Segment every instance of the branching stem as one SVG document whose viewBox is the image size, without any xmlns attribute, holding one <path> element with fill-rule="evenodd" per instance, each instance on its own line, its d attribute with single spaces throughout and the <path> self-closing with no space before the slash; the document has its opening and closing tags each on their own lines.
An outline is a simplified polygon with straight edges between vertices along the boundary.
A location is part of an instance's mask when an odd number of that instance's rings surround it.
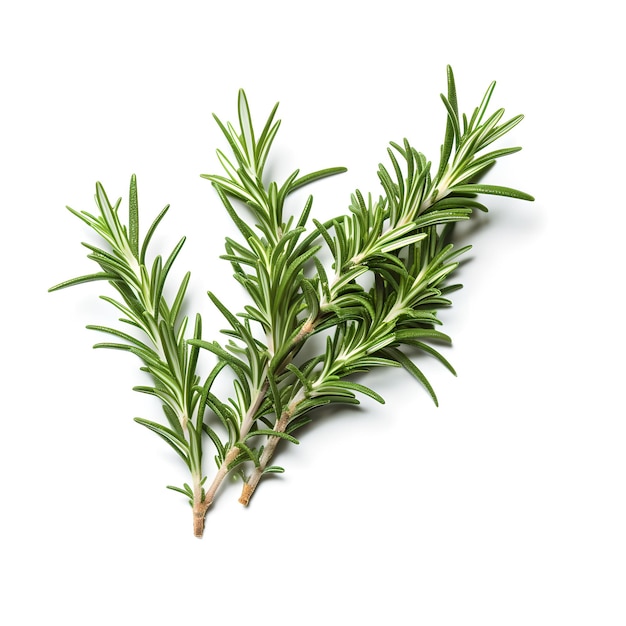
<svg viewBox="0 0 626 626">
<path fill-rule="evenodd" d="M 100 183 L 96 183 L 97 216 L 69 209 L 104 241 L 104 249 L 85 243 L 100 271 L 63 282 L 50 290 L 92 281 L 106 281 L 116 290 L 118 299 L 102 296 L 123 314 L 122 321 L 141 332 L 136 336 L 114 328 L 91 326 L 116 338 L 95 346 L 129 351 L 140 358 L 153 383 L 134 388 L 157 398 L 163 408 L 164 424 L 136 417 L 136 421 L 161 437 L 183 460 L 191 473 L 191 484 L 170 488 L 186 496 L 192 505 L 194 535 L 200 538 L 204 531 L 206 514 L 229 472 L 237 470 L 243 477 L 252 464 L 239 501 L 247 506 L 264 473 L 284 471 L 270 463 L 282 438 L 297 444 L 292 433 L 307 421 L 310 412 L 330 403 L 358 404 L 360 394 L 384 402 L 374 390 L 354 381 L 351 376 L 381 366 L 404 367 L 437 401 L 433 388 L 410 356 L 417 350 L 434 357 L 454 373 L 449 363 L 431 344 L 451 340 L 438 330 L 438 311 L 450 304 L 447 295 L 460 286 L 447 282 L 465 248 L 455 250 L 450 238 L 454 224 L 487 207 L 474 199 L 481 193 L 532 201 L 528 194 L 508 187 L 480 184 L 479 179 L 499 158 L 517 152 L 520 147 L 483 151 L 519 123 L 522 115 L 501 124 L 503 108 L 485 117 L 494 83 L 471 116 L 459 115 L 453 73 L 447 68 L 448 94 L 442 97 L 448 114 L 437 174 L 431 176 L 431 162 L 407 142 L 389 144 L 390 166 L 378 166 L 383 195 L 354 193 L 348 213 L 316 225 L 316 229 L 306 235 L 313 199 L 309 196 L 299 215 L 284 216 L 286 198 L 294 191 L 317 180 L 343 172 L 345 168 L 330 168 L 303 175 L 296 170 L 282 183 L 264 183 L 264 168 L 279 125 L 273 108 L 260 134 L 254 132 L 246 95 L 240 90 L 238 101 L 239 130 L 216 119 L 233 153 L 233 162 L 218 149 L 218 158 L 226 173 L 207 176 L 241 235 L 241 241 L 227 238 L 225 256 L 251 299 L 243 314 L 234 314 L 210 292 L 209 296 L 230 324 L 227 345 L 202 340 L 201 318 L 197 314 L 192 337 L 185 338 L 188 318 L 181 315 L 190 273 L 183 279 L 172 303 L 163 296 L 167 275 L 183 244 L 184 237 L 165 260 L 159 255 L 148 265 L 146 255 L 152 235 L 169 207 L 160 212 L 140 242 L 136 179 L 131 177 L 128 223 L 122 223 L 117 204 L 110 203 Z M 227 367 L 234 376 L 232 397 L 223 402 L 211 390 L 216 377 Z M 211 441 L 217 452 L 218 468 L 206 490 L 202 462 L 205 442 Z M 203 385 L 197 371 L 198 353 L 203 347 L 218 359 Z M 313 335 L 329 330 L 322 353 L 305 359 L 302 349 Z M 230 200 L 245 204 L 254 220 L 250 226 Z M 321 260 L 324 246 L 333 258 L 332 276 Z M 226 439 L 211 427 L 215 421 Z"/>
</svg>

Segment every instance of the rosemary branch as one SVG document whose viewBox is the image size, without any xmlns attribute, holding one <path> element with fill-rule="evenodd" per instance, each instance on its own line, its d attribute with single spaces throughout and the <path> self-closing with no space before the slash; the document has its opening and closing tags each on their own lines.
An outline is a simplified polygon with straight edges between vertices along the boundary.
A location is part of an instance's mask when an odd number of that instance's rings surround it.
<svg viewBox="0 0 626 626">
<path fill-rule="evenodd" d="M 120 199 L 115 205 L 111 204 L 101 184 L 97 183 L 95 197 L 99 215 L 67 209 L 98 235 L 106 248 L 101 248 L 89 243 L 82 244 L 90 251 L 88 258 L 100 265 L 101 271 L 69 280 L 52 287 L 52 291 L 87 282 L 106 281 L 117 291 L 119 299 L 103 296 L 103 300 L 113 305 L 124 316 L 119 320 L 129 328 L 129 332 L 104 326 L 91 325 L 87 328 L 111 335 L 118 341 L 98 343 L 94 347 L 128 351 L 139 357 L 143 363 L 141 369 L 150 375 L 153 384 L 133 387 L 136 391 L 154 396 L 161 401 L 167 425 L 137 417 L 135 421 L 157 434 L 172 447 L 184 461 L 190 472 L 192 486 L 169 487 L 186 495 L 194 506 L 203 499 L 202 444 L 203 423 L 206 403 L 203 396 L 209 391 L 198 386 L 201 377 L 195 372 L 200 348 L 188 344 L 186 334 L 189 318 L 180 316 L 191 274 L 185 274 L 172 303 L 168 304 L 163 294 L 169 272 L 185 241 L 184 236 L 165 261 L 157 255 L 149 270 L 147 262 L 148 247 L 156 229 L 170 207 L 165 207 L 150 226 L 143 241 L 139 238 L 139 211 L 136 178 L 133 174 L 130 184 L 128 224 L 124 226 L 119 214 Z M 202 330 L 201 317 L 196 314 L 192 338 L 200 339 Z M 139 330 L 139 338 L 132 330 Z M 201 532 L 196 523 L 196 533 Z"/>
<path fill-rule="evenodd" d="M 273 182 L 264 187 L 262 168 L 255 168 L 255 163 L 265 163 L 270 142 L 264 141 L 269 128 L 275 137 L 274 108 L 259 140 L 264 150 L 262 159 L 252 157 L 258 150 L 245 94 L 239 94 L 240 131 L 218 121 L 234 153 L 235 165 L 218 151 L 226 176 L 204 176 L 213 182 L 224 205 L 250 246 L 229 241 L 225 258 L 231 261 L 238 281 L 248 289 L 256 304 L 265 303 L 253 311 L 248 306 L 243 317 L 260 323 L 268 336 L 268 382 L 259 391 L 268 395 L 268 402 L 255 400 L 269 429 L 264 444 L 254 448 L 247 446 L 237 460 L 253 462 L 251 477 L 245 478 L 240 502 L 247 504 L 264 472 L 282 470 L 268 465 L 281 439 L 293 440 L 289 434 L 305 422 L 302 415 L 325 403 L 356 400 L 354 390 L 382 400 L 370 389 L 341 379 L 378 365 L 402 366 L 424 385 L 436 403 L 436 396 L 427 379 L 402 349 L 403 344 L 434 355 L 453 373 L 451 365 L 425 340 L 449 342 L 449 338 L 433 329 L 438 324 L 437 309 L 451 304 L 444 296 L 459 286 L 443 284 L 459 263 L 453 260 L 468 249 L 455 250 L 449 242 L 455 222 L 469 219 L 473 211 L 488 209 L 475 199 L 477 194 L 494 194 L 532 201 L 531 196 L 511 188 L 478 184 L 478 178 L 500 158 L 518 151 L 517 147 L 484 152 L 485 148 L 512 129 L 523 118 L 519 115 L 501 124 L 503 108 L 486 117 L 487 108 L 496 83 L 492 83 L 470 119 L 459 116 L 453 72 L 448 68 L 448 96 L 442 96 L 448 116 L 439 169 L 432 176 L 430 163 L 405 140 L 402 144 L 392 143 L 388 153 L 392 170 L 379 165 L 379 177 L 384 194 L 375 201 L 356 190 L 348 214 L 322 224 L 314 220 L 315 228 L 296 249 L 296 257 L 309 250 L 317 272 L 307 278 L 304 271 L 292 284 L 295 288 L 283 302 L 277 300 L 276 286 L 283 284 L 280 272 L 268 262 L 286 235 L 295 243 L 300 236 L 283 223 L 282 208 L 271 205 L 278 186 Z M 335 343 L 345 342 L 345 328 L 361 328 L 371 323 L 371 336 L 361 335 L 363 345 L 353 345 L 350 353 L 328 351 L 299 369 L 293 363 L 304 344 L 319 331 L 336 328 Z M 269 330 L 273 327 L 266 312 L 269 303 L 279 303 L 292 314 L 281 339 Z M 228 197 L 244 202 L 261 224 L 262 240 L 242 221 Z M 326 245 L 334 260 L 332 281 L 318 257 L 320 239 Z M 363 285 L 365 273 L 374 274 L 377 286 L 368 292 Z M 306 206 L 297 224 L 303 229 L 310 206 Z M 250 434 L 252 414 L 248 413 L 243 439 Z M 264 283 L 257 271 L 262 266 Z M 282 188 L 288 194 L 289 180 Z M 265 225 L 274 225 L 271 233 Z M 248 274 L 242 266 L 252 268 Z"/>
<path fill-rule="evenodd" d="M 280 124 L 274 106 L 260 133 L 256 134 L 245 92 L 238 94 L 238 128 L 215 117 L 233 155 L 216 151 L 224 173 L 203 176 L 210 181 L 239 233 L 239 240 L 226 238 L 224 259 L 231 264 L 235 278 L 251 298 L 240 314 L 233 314 L 212 291 L 208 295 L 228 324 L 225 342 L 203 340 L 201 317 L 196 314 L 192 334 L 187 335 L 188 318 L 181 316 L 190 274 L 186 273 L 171 304 L 163 295 L 170 270 L 185 241 L 183 237 L 165 261 L 159 256 L 147 263 L 148 246 L 168 207 L 160 213 L 140 241 L 136 178 L 131 178 L 127 225 L 119 215 L 120 200 L 112 206 L 99 182 L 96 186 L 97 216 L 69 209 L 102 239 L 103 247 L 85 244 L 101 271 L 57 284 L 51 291 L 86 282 L 106 281 L 116 290 L 118 298 L 101 296 L 120 311 L 127 330 L 98 326 L 88 327 L 113 336 L 117 340 L 95 346 L 129 351 L 139 357 L 153 384 L 134 387 L 137 391 L 155 396 L 161 403 L 166 423 L 134 418 L 169 444 L 183 460 L 191 473 L 191 484 L 168 487 L 186 496 L 192 508 L 194 535 L 202 536 L 208 511 L 226 477 L 234 472 L 244 481 L 240 502 L 247 505 L 264 475 L 285 471 L 271 463 L 281 440 L 298 444 L 294 434 L 320 406 L 339 403 L 358 404 L 360 395 L 384 403 L 382 396 L 354 378 L 376 367 L 401 367 L 422 384 L 437 405 L 435 391 L 412 357 L 418 351 L 432 356 L 454 374 L 454 369 L 436 347 L 451 341 L 440 329 L 439 310 L 452 304 L 448 296 L 461 286 L 450 281 L 467 247 L 457 248 L 452 240 L 455 225 L 488 208 L 476 197 L 489 194 L 531 201 L 530 195 L 512 188 L 480 183 L 481 176 L 501 158 L 521 150 L 518 146 L 486 150 L 522 120 L 521 114 L 503 122 L 504 109 L 486 113 L 496 83 L 492 83 L 470 117 L 459 114 L 453 71 L 447 68 L 447 95 L 441 95 L 447 113 L 446 128 L 437 169 L 407 141 L 391 143 L 387 151 L 389 166 L 379 165 L 378 176 L 382 190 L 378 197 L 355 190 L 347 214 L 308 226 L 314 198 L 309 195 L 299 213 L 286 216 L 286 199 L 299 188 L 346 170 L 338 166 L 303 175 L 297 169 L 282 183 L 265 181 L 265 167 Z M 232 395 L 224 401 L 213 392 L 215 380 L 228 370 L 232 379 Z M 215 448 L 216 471 L 208 485 L 202 460 L 208 444 Z M 210 351 L 217 363 L 204 379 L 197 371 L 200 350 Z M 252 227 L 237 205 L 243 205 L 253 219 Z M 331 254 L 332 265 L 324 265 L 322 252 Z M 325 343 L 314 340 L 323 331 L 327 335 Z"/>
</svg>

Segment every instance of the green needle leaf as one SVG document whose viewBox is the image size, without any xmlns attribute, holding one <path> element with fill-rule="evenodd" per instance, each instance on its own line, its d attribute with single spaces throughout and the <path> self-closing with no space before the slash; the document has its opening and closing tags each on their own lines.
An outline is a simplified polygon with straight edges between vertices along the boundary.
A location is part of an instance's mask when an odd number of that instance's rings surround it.
<svg viewBox="0 0 626 626">
<path fill-rule="evenodd" d="M 103 272 L 99 273 L 82 276 L 62 282 L 48 289 L 49 292 L 57 291 L 64 288 L 88 282 L 99 281 L 105 280 L 109 281 L 117 279 L 117 275 L 110 273 Z"/>
<path fill-rule="evenodd" d="M 524 192 L 508 187 L 480 184 L 463 184 L 452 187 L 452 191 L 456 193 L 480 193 L 485 194 L 505 196 L 522 200 L 534 201 L 534 197 Z"/>
<path fill-rule="evenodd" d="M 165 441 L 180 455 L 188 466 L 190 462 L 188 444 L 174 431 L 154 422 L 141 418 L 135 417 L 134 421 L 144 426 L 161 437 Z"/>
<path fill-rule="evenodd" d="M 131 251 L 134 257 L 137 259 L 139 258 L 139 220 L 137 186 L 135 173 L 131 177 L 129 197 L 129 239 Z"/>
</svg>

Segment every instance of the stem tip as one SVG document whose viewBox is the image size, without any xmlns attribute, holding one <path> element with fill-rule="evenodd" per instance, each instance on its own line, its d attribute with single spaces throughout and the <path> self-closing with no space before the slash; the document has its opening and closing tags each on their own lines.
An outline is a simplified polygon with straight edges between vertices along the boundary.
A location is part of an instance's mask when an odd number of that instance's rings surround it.
<svg viewBox="0 0 626 626">
<path fill-rule="evenodd" d="M 239 501 L 242 505 L 246 506 L 248 505 L 253 492 L 253 488 L 247 483 L 244 483 L 241 495 Z"/>
</svg>

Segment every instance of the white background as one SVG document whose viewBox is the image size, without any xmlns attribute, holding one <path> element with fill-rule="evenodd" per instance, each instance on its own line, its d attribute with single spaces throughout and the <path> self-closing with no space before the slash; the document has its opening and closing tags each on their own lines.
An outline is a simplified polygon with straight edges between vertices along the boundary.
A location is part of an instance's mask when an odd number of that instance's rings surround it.
<svg viewBox="0 0 626 626">
<path fill-rule="evenodd" d="M 584 625 L 626 625 L 626 414 L 624 410 L 623 243 L 624 48 L 616 2 L 498 2 L 269 2 L 3 2 L 0 11 L 0 136 L 3 405 L 1 443 L 0 622 L 11 626 L 41 624 L 255 624 Z M 312 187 L 319 216 L 343 213 L 354 188 L 379 193 L 375 173 L 389 141 L 405 137 L 436 162 L 446 117 L 438 94 L 445 90 L 447 63 L 455 69 L 461 110 L 471 111 L 492 79 L 498 82 L 492 105 L 527 116 L 501 145 L 522 145 L 525 149 L 494 168 L 487 182 L 518 187 L 536 196 L 534 204 L 491 198 L 491 211 L 467 236 L 475 248 L 459 274 L 464 287 L 442 319 L 455 344 L 445 352 L 458 371 L 456 379 L 434 361 L 423 364 L 441 400 L 439 409 L 407 374 L 382 370 L 367 378 L 388 402 L 324 415 L 301 435 L 300 447 L 284 447 L 276 459 L 288 472 L 262 484 L 248 510 L 236 503 L 240 484 L 226 484 L 209 515 L 204 539 L 194 539 L 187 502 L 164 487 L 187 479 L 177 458 L 160 440 L 131 421 L 135 415 L 158 419 L 158 404 L 130 389 L 142 379 L 131 355 L 90 349 L 99 338 L 84 325 L 115 323 L 115 311 L 96 297 L 107 290 L 101 283 L 48 295 L 48 286 L 92 269 L 79 242 L 91 235 L 63 206 L 92 211 L 95 180 L 126 203 L 129 175 L 137 173 L 143 228 L 167 202 L 173 205 L 154 243 L 165 254 L 184 233 L 189 237 L 176 271 L 192 270 L 193 307 L 203 313 L 207 339 L 224 327 L 204 293 L 211 288 L 238 311 L 246 301 L 219 257 L 230 225 L 204 173 L 217 171 L 215 148 L 225 146 L 210 113 L 235 121 L 237 89 L 245 87 L 258 125 L 278 99 L 282 121 L 271 170 L 280 180 L 291 170 L 346 165 L 350 172 Z"/>
</svg>

